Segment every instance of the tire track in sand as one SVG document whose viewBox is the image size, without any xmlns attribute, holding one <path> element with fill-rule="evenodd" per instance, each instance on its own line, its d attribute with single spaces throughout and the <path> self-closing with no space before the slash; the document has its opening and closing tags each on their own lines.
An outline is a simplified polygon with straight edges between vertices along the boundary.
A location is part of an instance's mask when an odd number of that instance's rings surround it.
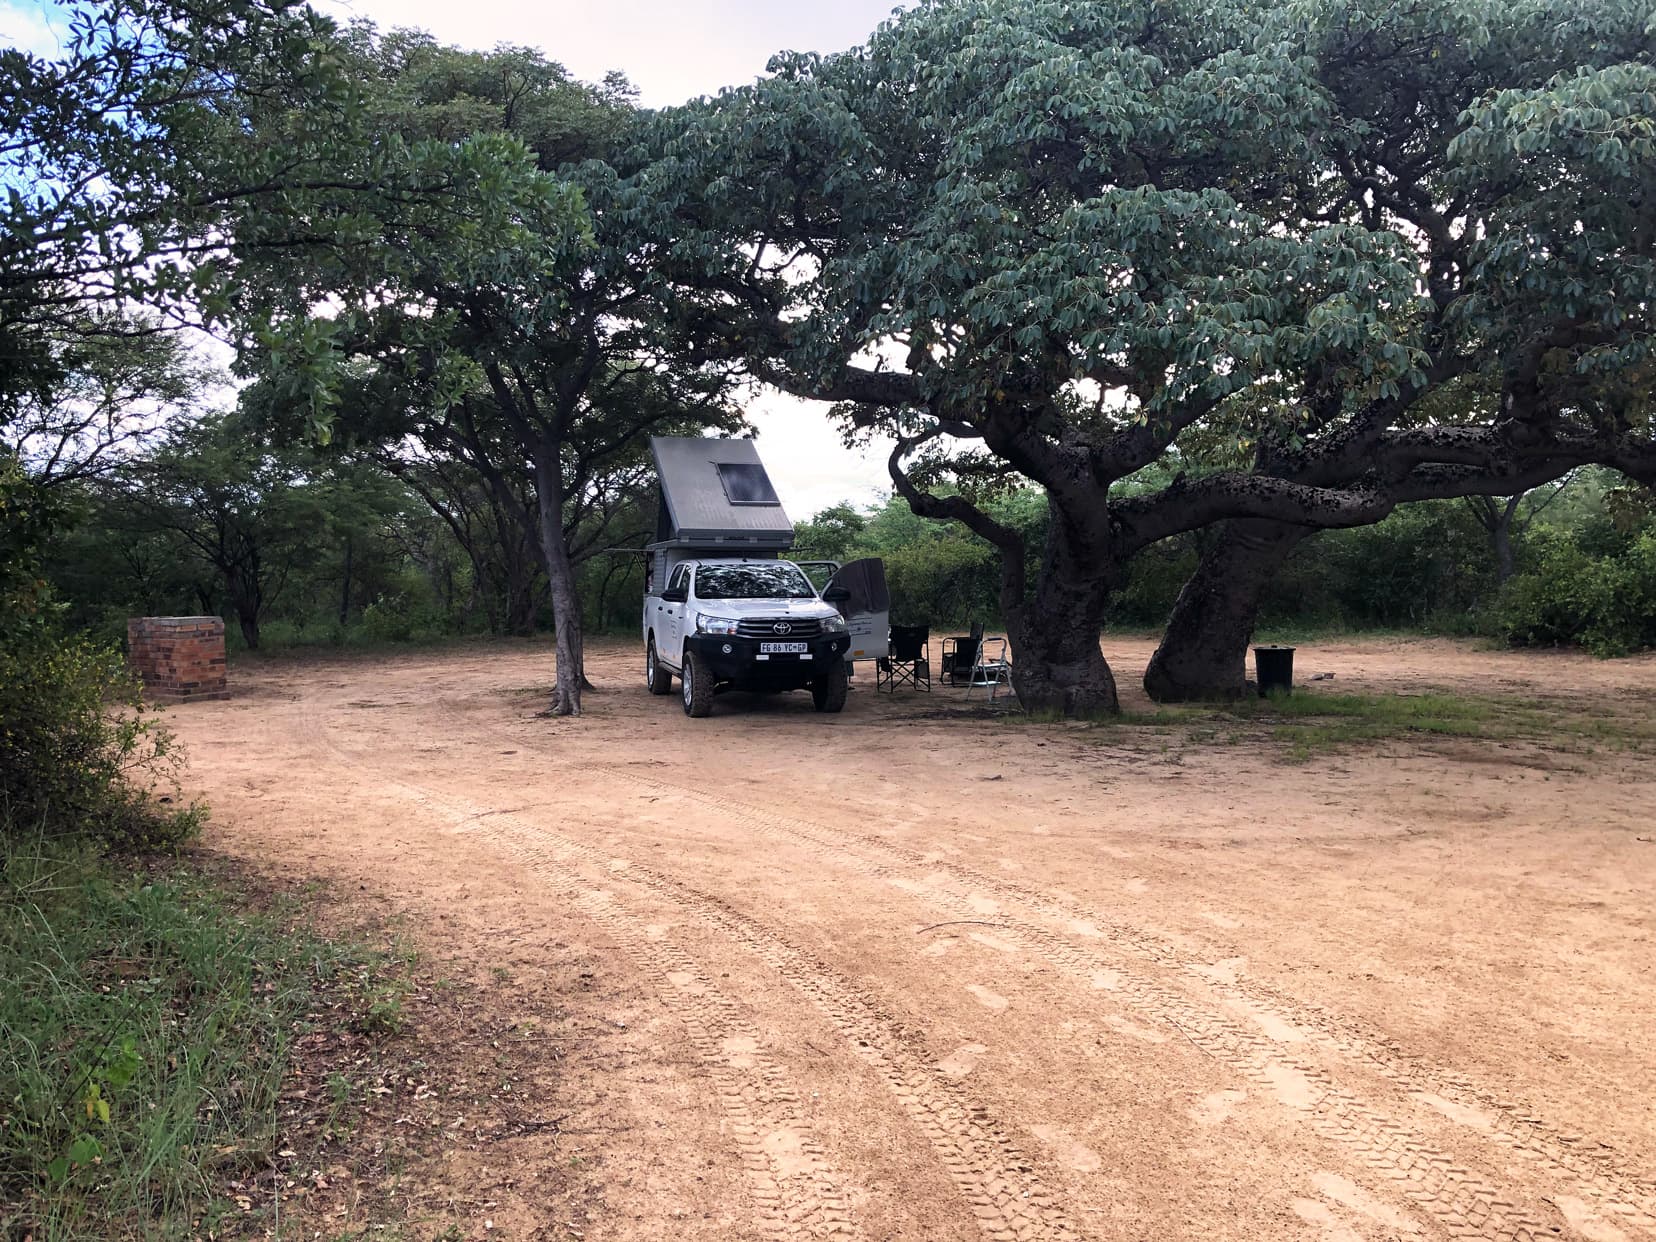
<svg viewBox="0 0 1656 1242">
<path fill-rule="evenodd" d="M 1001 914 L 1002 926 L 1043 957 L 1090 984 L 1105 978 L 1144 1015 L 1172 1023 L 1201 1048 L 1309 1118 L 1318 1134 L 1348 1149 L 1455 1236 L 1524 1239 L 1554 1235 L 1552 1229 L 1473 1172 L 1458 1165 L 1405 1126 L 1335 1083 L 1325 1070 L 1285 1053 L 1279 1044 L 1132 972 L 1039 925 Z M 623 769 L 604 768 L 587 771 L 711 807 L 752 830 L 795 842 L 838 865 L 931 899 L 937 908 L 953 914 L 982 914 L 969 900 L 985 892 L 1081 930 L 1085 939 L 1116 943 L 1218 991 L 1204 964 L 1152 937 L 1096 916 L 1083 907 L 957 863 L 939 860 L 882 839 L 777 814 L 742 802 Z M 1286 1008 L 1323 1043 L 1405 1089 L 1449 1099 L 1471 1095 L 1478 1119 L 1470 1134 L 1522 1156 L 1582 1194 L 1619 1226 L 1649 1232 L 1656 1224 L 1643 1186 L 1552 1134 L 1540 1120 L 1473 1090 L 1463 1078 L 1426 1071 L 1411 1059 L 1395 1059 L 1384 1044 L 1361 1038 L 1316 1007 L 1282 1006 L 1277 995 L 1249 996 L 1262 1009 Z M 1232 986 L 1232 993 L 1247 996 L 1251 989 Z M 919 871 L 919 880 L 901 872 Z"/>
<path fill-rule="evenodd" d="M 547 885 L 604 930 L 684 1031 L 710 1079 L 766 1237 L 785 1242 L 808 1238 L 861 1238 L 845 1190 L 846 1179 L 832 1165 L 804 1112 L 802 1098 L 739 1005 L 721 993 L 691 956 L 665 939 L 656 937 L 579 873 L 498 834 L 483 833 L 513 856 L 530 865 Z M 375 771 L 372 777 L 410 800 L 464 826 L 464 812 L 447 797 Z M 348 765 L 365 770 L 365 764 L 330 738 L 325 724 L 313 715 L 311 737 Z"/>
<path fill-rule="evenodd" d="M 937 1154 L 948 1175 L 967 1202 L 981 1233 L 991 1242 L 1081 1242 L 1081 1236 L 1039 1178 L 1030 1160 L 980 1102 L 930 1064 L 928 1055 L 874 999 L 848 979 L 755 920 L 720 901 L 629 859 L 624 871 L 610 879 L 656 892 L 757 957 L 805 995 L 843 1038 L 852 1054 L 872 1069 Z M 586 893 L 583 908 L 605 908 L 617 921 L 630 918 L 606 902 L 592 902 L 593 889 L 568 863 L 573 858 L 607 871 L 616 856 L 519 817 L 516 813 L 458 801 L 430 787 L 374 773 L 374 779 L 453 819 L 457 831 L 484 838 L 572 893 Z M 329 747 L 354 766 L 364 766 L 330 739 L 319 719 L 312 724 Z M 748 1161 L 746 1149 L 743 1158 L 762 1203 L 769 1187 Z M 766 1218 L 790 1226 L 790 1214 L 780 1207 Z M 728 1113 L 737 1103 L 720 1093 Z M 819 1205 L 806 1205 L 820 1216 Z"/>
<path fill-rule="evenodd" d="M 827 965 L 726 903 L 630 860 L 619 878 L 659 894 L 758 957 L 808 998 L 845 1040 L 852 1053 L 876 1074 L 937 1153 L 948 1174 L 966 1200 L 983 1235 L 993 1242 L 1078 1242 L 1079 1236 L 1039 1179 L 1028 1156 L 1016 1146 L 986 1108 L 929 1064 L 928 1056 L 868 994 Z M 564 856 L 607 867 L 615 856 L 508 813 L 473 813 L 471 832 L 495 842 L 536 868 L 565 868 Z"/>
</svg>

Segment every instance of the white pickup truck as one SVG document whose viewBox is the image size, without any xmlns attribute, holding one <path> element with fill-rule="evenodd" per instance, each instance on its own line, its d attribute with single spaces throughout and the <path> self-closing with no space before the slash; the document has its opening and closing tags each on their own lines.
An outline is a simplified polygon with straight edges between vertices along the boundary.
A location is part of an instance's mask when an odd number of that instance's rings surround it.
<svg viewBox="0 0 1656 1242">
<path fill-rule="evenodd" d="M 715 694 L 728 690 L 775 692 L 809 688 L 817 711 L 840 712 L 847 698 L 849 672 L 845 659 L 850 642 L 846 622 L 834 605 L 836 600 L 850 598 L 848 590 L 831 586 L 820 597 L 803 571 L 789 560 L 752 558 L 708 558 L 677 561 L 664 582 L 646 590 L 642 617 L 648 689 L 659 696 L 671 693 L 674 674 L 680 678 L 684 711 L 691 717 L 709 716 Z"/>
</svg>

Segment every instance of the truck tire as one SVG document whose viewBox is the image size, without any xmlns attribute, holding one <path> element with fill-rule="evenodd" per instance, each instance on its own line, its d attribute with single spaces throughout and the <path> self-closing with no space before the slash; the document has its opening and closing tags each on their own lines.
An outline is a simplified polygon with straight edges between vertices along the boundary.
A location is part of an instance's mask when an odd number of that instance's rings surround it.
<svg viewBox="0 0 1656 1242">
<path fill-rule="evenodd" d="M 839 713 L 843 708 L 848 695 L 849 681 L 847 666 L 843 659 L 835 662 L 830 671 L 814 681 L 811 688 L 815 709 L 820 712 Z"/>
<path fill-rule="evenodd" d="M 705 662 L 697 653 L 687 650 L 684 654 L 681 674 L 683 707 L 686 715 L 695 718 L 707 717 L 711 714 L 714 692 L 714 680 Z"/>
<path fill-rule="evenodd" d="M 647 683 L 650 693 L 657 695 L 668 695 L 672 689 L 672 673 L 659 662 L 653 635 L 651 635 L 647 644 L 646 675 Z"/>
</svg>

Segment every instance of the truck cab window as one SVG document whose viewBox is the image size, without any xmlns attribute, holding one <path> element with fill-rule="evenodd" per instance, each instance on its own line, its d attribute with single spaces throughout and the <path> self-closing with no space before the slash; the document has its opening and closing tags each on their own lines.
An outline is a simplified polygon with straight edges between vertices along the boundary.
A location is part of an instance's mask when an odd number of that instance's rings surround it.
<svg viewBox="0 0 1656 1242">
<path fill-rule="evenodd" d="M 802 572 L 789 561 L 764 564 L 725 565 L 703 565 L 699 571 L 696 580 L 696 594 L 699 599 L 816 599 L 816 593 Z"/>
</svg>

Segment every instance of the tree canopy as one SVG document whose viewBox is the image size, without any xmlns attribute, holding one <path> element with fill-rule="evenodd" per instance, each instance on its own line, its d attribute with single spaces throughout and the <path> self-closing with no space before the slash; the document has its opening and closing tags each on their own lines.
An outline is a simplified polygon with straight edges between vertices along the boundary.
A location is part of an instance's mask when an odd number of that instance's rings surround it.
<svg viewBox="0 0 1656 1242">
<path fill-rule="evenodd" d="M 1507 494 L 1589 459 L 1642 468 L 1650 455 L 1641 385 L 1649 354 L 1653 70 L 1646 13 L 1636 4 L 1483 3 L 1254 5 L 1203 0 L 1099 6 L 1040 0 L 956 0 L 918 5 L 842 56 L 779 56 L 771 79 L 662 118 L 666 167 L 692 181 L 707 232 L 687 244 L 724 298 L 692 321 L 707 350 L 741 352 L 759 375 L 796 393 L 837 401 L 850 422 L 898 434 L 893 482 L 921 513 L 959 518 L 1001 548 L 1022 700 L 1079 711 L 1114 707 L 1115 686 L 1094 639 L 1110 592 L 1131 553 L 1184 529 L 1239 518 L 1311 528 L 1373 522 L 1400 501 L 1461 492 Z M 1025 581 L 1023 540 L 965 492 L 944 496 L 927 485 L 945 476 L 988 487 L 1022 478 L 1045 488 L 1053 514 L 1038 574 Z M 1177 448 L 1187 470 L 1153 494 L 1121 495 L 1116 485 Z M 746 262 L 722 260 L 720 231 L 742 237 Z M 1453 396 L 1459 387 L 1488 393 L 1482 404 Z"/>
<path fill-rule="evenodd" d="M 635 535 L 650 433 L 739 430 L 742 376 L 833 403 L 849 433 L 892 436 L 891 484 L 917 516 L 958 521 L 998 551 L 1000 608 L 1014 637 L 1016 687 L 1026 706 L 1110 711 L 1117 691 L 1096 634 L 1137 553 L 1194 531 L 1207 532 L 1146 683 L 1160 698 L 1235 692 L 1263 589 L 1311 531 L 1372 523 L 1414 500 L 1515 496 L 1592 462 L 1656 480 L 1650 417 L 1656 98 L 1650 17 L 1630 0 L 1581 7 L 1558 0 L 1297 0 L 1263 7 L 1246 0 L 922 0 L 845 54 L 780 54 L 757 84 L 656 113 L 637 108 L 623 77 L 585 84 L 534 48 L 472 52 L 260 0 L 87 0 L 59 59 L 0 52 L 6 200 L 0 214 L 0 430 L 9 449 L 84 481 L 141 443 L 154 409 L 195 398 L 161 331 L 180 322 L 213 328 L 236 345 L 242 413 L 249 445 L 334 439 L 357 463 L 370 457 L 431 508 L 512 630 L 529 625 L 544 591 L 559 631 L 557 713 L 580 710 L 583 563 Z M 849 518 L 818 532 L 837 546 L 855 541 Z M 41 503 L 39 471 L 7 504 Z"/>
</svg>

